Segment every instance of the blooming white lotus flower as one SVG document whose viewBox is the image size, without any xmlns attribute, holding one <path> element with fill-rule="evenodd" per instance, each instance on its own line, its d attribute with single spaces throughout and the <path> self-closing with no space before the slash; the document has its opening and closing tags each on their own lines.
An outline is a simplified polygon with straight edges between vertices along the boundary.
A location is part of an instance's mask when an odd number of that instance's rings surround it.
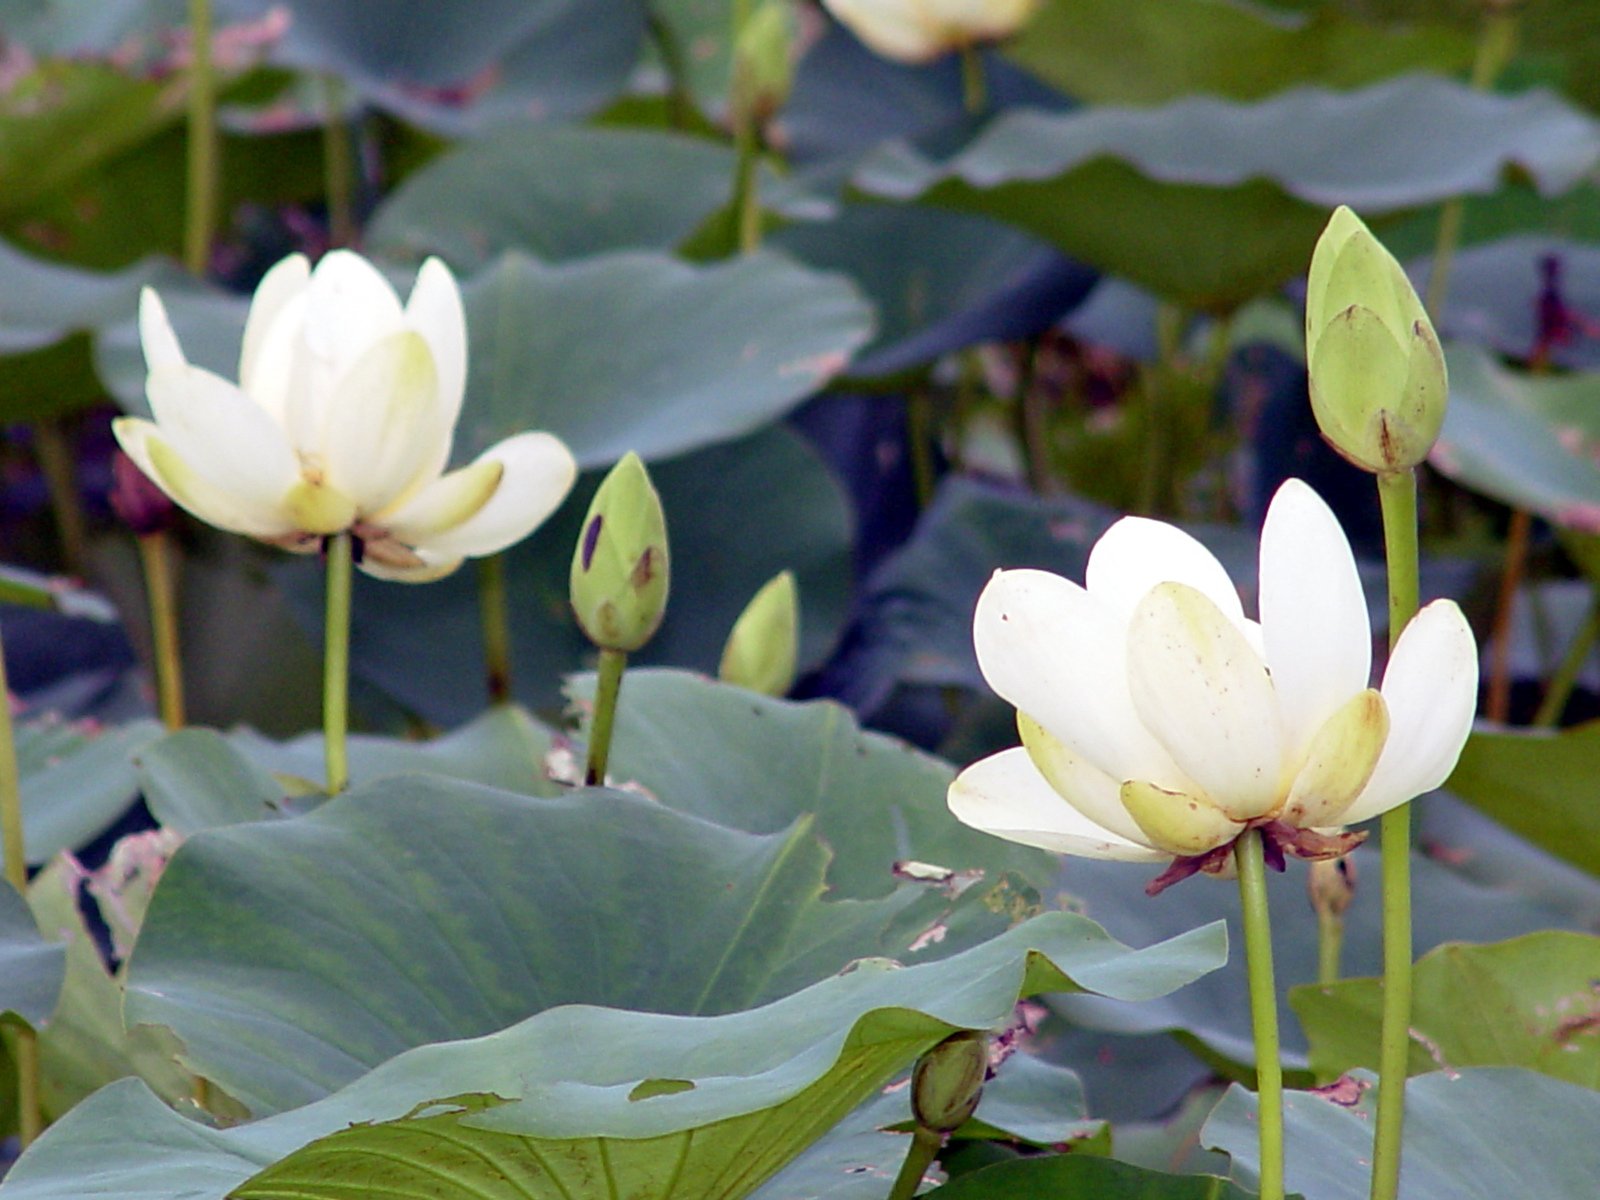
<svg viewBox="0 0 1600 1200">
<path fill-rule="evenodd" d="M 500 441 L 467 466 L 445 472 L 467 379 L 467 335 L 461 296 L 450 270 L 436 258 L 425 261 L 405 305 L 371 262 L 342 249 L 325 255 L 314 270 L 299 253 L 283 259 L 266 274 L 253 297 L 244 331 L 237 385 L 187 361 L 158 294 L 147 287 L 140 298 L 140 335 L 148 372 L 146 391 L 154 420 L 120 417 L 113 428 L 125 453 L 174 501 L 207 523 L 300 552 L 316 551 L 329 536 L 349 532 L 357 539 L 361 569 L 377 577 L 417 582 L 443 577 L 467 558 L 492 554 L 523 538 L 554 511 L 574 483 L 577 464 L 563 443 L 549 433 L 527 432 Z"/>
<path fill-rule="evenodd" d="M 872 50 L 885 57 L 908 63 L 923 63 L 971 43 L 1001 39 L 1019 30 L 1038 5 L 1038 0 L 823 0 L 825 7 Z"/>
<path fill-rule="evenodd" d="M 1085 588 L 1046 571 L 997 571 L 979 598 L 973 629 L 980 668 L 995 692 L 1016 706 L 1023 745 L 970 765 L 949 787 L 948 807 L 964 823 L 1001 837 L 1057 852 L 1131 861 L 1178 860 L 1153 890 L 1196 870 L 1223 871 L 1233 842 L 1246 828 L 1261 828 L 1270 853 L 1325 857 L 1345 852 L 1360 838 L 1340 835 L 1340 827 L 1370 819 L 1444 782 L 1457 760 L 1474 718 L 1478 667 L 1474 636 L 1455 602 L 1440 599 L 1423 608 L 1402 632 L 1377 690 L 1369 688 L 1371 636 L 1365 599 L 1349 544 L 1334 515 L 1308 485 L 1291 479 L 1275 495 L 1261 533 L 1258 621 L 1246 618 L 1236 588 L 1216 558 L 1190 535 L 1167 523 L 1129 516 L 1112 525 L 1090 552 Z"/>
</svg>

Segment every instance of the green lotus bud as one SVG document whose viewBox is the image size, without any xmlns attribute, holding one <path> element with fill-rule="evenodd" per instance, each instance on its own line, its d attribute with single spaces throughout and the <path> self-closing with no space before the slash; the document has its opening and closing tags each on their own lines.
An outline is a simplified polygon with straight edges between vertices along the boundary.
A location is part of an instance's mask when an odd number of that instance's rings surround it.
<svg viewBox="0 0 1600 1200">
<path fill-rule="evenodd" d="M 986 1038 L 976 1031 L 960 1031 L 947 1038 L 921 1056 L 913 1069 L 911 1091 L 913 1115 L 920 1128 L 946 1135 L 959 1128 L 976 1111 L 987 1075 L 988 1051 Z"/>
<path fill-rule="evenodd" d="M 1434 328 L 1402 268 L 1352 211 L 1342 206 L 1334 212 L 1315 249 L 1309 273 L 1306 312 L 1306 344 L 1312 407 L 1323 436 L 1341 455 L 1362 468 L 1381 474 L 1410 468 L 1423 461 L 1436 440 L 1444 419 L 1448 387 L 1444 358 Z"/>
<path fill-rule="evenodd" d="M 646 644 L 658 628 L 665 612 L 669 583 L 669 560 L 664 515 L 659 497 L 641 460 L 631 451 L 616 464 L 596 492 L 584 522 L 571 567 L 570 597 L 577 620 L 590 640 L 600 648 L 631 653 Z"/>
<path fill-rule="evenodd" d="M 770 696 L 782 696 L 788 692 L 795 680 L 798 648 L 798 600 L 795 580 L 791 571 L 785 570 L 767 582 L 757 593 L 736 621 L 724 649 L 718 673 L 721 680 Z"/>
<path fill-rule="evenodd" d="M 758 123 L 764 123 L 787 101 L 794 77 L 793 45 L 796 33 L 796 17 L 792 0 L 762 0 L 743 23 L 735 38 L 734 56 L 735 66 L 733 102 Z"/>
</svg>

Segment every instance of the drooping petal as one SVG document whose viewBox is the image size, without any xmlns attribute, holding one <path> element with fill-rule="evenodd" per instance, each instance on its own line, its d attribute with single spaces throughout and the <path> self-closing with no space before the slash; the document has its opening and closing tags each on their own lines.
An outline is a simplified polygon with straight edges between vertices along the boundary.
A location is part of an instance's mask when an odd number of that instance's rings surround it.
<svg viewBox="0 0 1600 1200">
<path fill-rule="evenodd" d="M 453 275 L 441 260 L 430 257 L 422 265 L 404 311 L 406 324 L 425 338 L 432 352 L 438 377 L 440 400 L 452 429 L 459 416 L 467 379 L 468 347 L 466 321 L 461 295 Z"/>
<path fill-rule="evenodd" d="M 123 417 L 113 421 L 113 431 L 123 450 L 145 475 L 176 503 L 198 518 L 220 529 L 266 540 L 284 538 L 295 532 L 277 504 L 263 506 L 215 485 L 187 462 L 161 435 L 160 429 L 153 423 L 140 418 Z"/>
<path fill-rule="evenodd" d="M 354 500 L 363 515 L 378 512 L 427 481 L 420 476 L 437 457 L 440 440 L 448 436 L 439 401 L 437 380 L 429 344 L 414 331 L 402 330 L 376 340 L 339 381 L 328 406 L 321 465 L 329 482 Z"/>
<path fill-rule="evenodd" d="M 275 264 L 263 277 L 254 294 L 245 325 L 239 365 L 240 388 L 283 422 L 303 325 L 304 297 L 311 271 L 305 255 L 295 253 Z"/>
<path fill-rule="evenodd" d="M 474 463 L 437 478 L 389 509 L 372 515 L 371 523 L 384 529 L 398 541 L 409 546 L 416 545 L 463 524 L 483 508 L 499 488 L 505 469 L 502 463 L 494 459 L 480 459 Z"/>
<path fill-rule="evenodd" d="M 1320 828 L 1340 824 L 1343 813 L 1366 787 L 1388 738 L 1390 725 L 1386 704 L 1379 692 L 1364 688 L 1335 711 L 1311 739 L 1305 760 L 1290 789 L 1280 819 L 1287 824 L 1302 828 Z"/>
<path fill-rule="evenodd" d="M 1143 839 L 1168 854 L 1178 857 L 1195 857 L 1229 843 L 1243 831 L 1245 824 L 1232 819 L 1204 797 L 1191 792 L 1171 791 L 1142 780 L 1128 780 L 1120 788 L 1120 800 L 1143 834 Z"/>
<path fill-rule="evenodd" d="M 1129 692 L 1125 642 L 1120 621 L 1082 587 L 1046 571 L 1026 570 L 997 571 L 980 595 L 974 617 L 974 644 L 982 674 L 996 693 L 1043 726 L 1073 754 L 1119 782 L 1134 777 L 1157 780 L 1164 786 L 1180 788 L 1192 785 L 1140 721 Z"/>
<path fill-rule="evenodd" d="M 430 582 L 446 577 L 459 568 L 463 561 L 460 556 L 441 560 L 418 559 L 414 564 L 400 565 L 389 563 L 371 555 L 363 556 L 359 569 L 373 577 L 389 581 L 412 583 Z"/>
<path fill-rule="evenodd" d="M 1039 772 L 1061 797 L 1096 824 L 1131 841 L 1144 841 L 1138 825 L 1124 807 L 1120 797 L 1120 782 L 1072 753 L 1037 722 L 1019 710 L 1017 714 L 1017 724 L 1024 748 Z"/>
<path fill-rule="evenodd" d="M 162 438 L 191 468 L 246 509 L 260 513 L 281 509 L 282 498 L 300 477 L 299 462 L 277 423 L 233 384 L 200 367 L 189 365 L 150 373 L 145 390 Z"/>
<path fill-rule="evenodd" d="M 1381 690 L 1390 715 L 1390 733 L 1383 752 L 1363 793 L 1338 819 L 1347 825 L 1363 822 L 1442 784 L 1454 767 L 1470 730 L 1476 707 L 1478 684 L 1478 651 L 1471 628 L 1454 601 L 1436 600 L 1422 609 L 1401 634 L 1386 668 Z"/>
<path fill-rule="evenodd" d="M 1240 822 L 1269 814 L 1277 806 L 1283 768 L 1282 735 L 1273 685 L 1264 664 L 1235 624 L 1206 596 L 1186 584 L 1169 582 L 1156 585 L 1138 605 L 1127 632 L 1129 688 L 1141 721 L 1205 795 L 1228 816 Z"/>
<path fill-rule="evenodd" d="M 1260 537 L 1260 609 L 1265 653 L 1283 717 L 1285 745 L 1291 760 L 1297 761 L 1332 713 L 1368 684 L 1371 665 L 1371 632 L 1365 597 L 1352 552 L 1336 517 L 1318 495 L 1302 481 L 1291 479 L 1280 487 L 1271 504 Z"/>
<path fill-rule="evenodd" d="M 139 312 L 139 335 L 148 372 L 169 371 L 186 367 L 188 363 L 168 316 L 164 305 L 155 289 L 146 287 L 141 290 Z"/>
<path fill-rule="evenodd" d="M 1113 524 L 1092 548 L 1086 568 L 1085 587 L 1097 599 L 1126 620 L 1149 591 L 1161 582 L 1180 582 L 1204 594 L 1231 622 L 1241 625 L 1246 621 L 1237 588 L 1215 555 L 1190 534 L 1168 523 L 1141 517 L 1124 517 Z"/>
<path fill-rule="evenodd" d="M 1160 861 L 1170 856 L 1152 848 L 1129 840 L 1099 826 L 1061 798 L 1034 767 L 1026 750 L 1018 747 L 982 760 L 964 769 L 950 785 L 947 801 L 950 812 L 965 824 L 989 834 L 1056 853 L 1125 861 Z"/>
<path fill-rule="evenodd" d="M 558 507 L 576 481 L 577 465 L 568 448 L 557 437 L 540 431 L 515 435 L 487 449 L 472 465 L 495 461 L 503 467 L 502 479 L 491 497 L 476 513 L 459 524 L 419 540 L 413 547 L 426 557 L 441 559 L 464 556 L 477 557 L 495 553 L 527 536 Z M 426 519 L 424 512 L 408 514 L 418 523 Z"/>
</svg>

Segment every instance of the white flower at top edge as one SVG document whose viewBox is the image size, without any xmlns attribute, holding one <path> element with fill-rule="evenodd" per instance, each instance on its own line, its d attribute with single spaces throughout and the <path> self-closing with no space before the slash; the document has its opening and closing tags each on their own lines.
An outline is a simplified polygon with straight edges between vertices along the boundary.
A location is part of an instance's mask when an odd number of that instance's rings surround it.
<svg viewBox="0 0 1600 1200">
<path fill-rule="evenodd" d="M 148 288 L 142 293 L 139 320 L 152 419 L 120 417 L 113 429 L 126 454 L 174 501 L 211 525 L 301 552 L 316 550 L 327 536 L 350 531 L 360 542 L 360 568 L 381 578 L 418 582 L 443 577 L 467 558 L 495 553 L 526 536 L 561 504 L 576 477 L 576 461 L 561 441 L 549 433 L 525 432 L 500 441 L 463 468 L 446 472 L 467 378 L 467 333 L 460 293 L 448 268 L 436 258 L 424 263 L 405 305 L 371 262 L 342 249 L 324 256 L 313 271 L 304 255 L 290 255 L 267 272 L 253 297 L 244 332 L 237 384 L 187 361 L 158 294 Z"/>
<path fill-rule="evenodd" d="M 1476 705 L 1478 664 L 1474 635 L 1454 601 L 1431 602 L 1405 627 L 1377 690 L 1369 688 L 1372 631 L 1350 544 L 1331 511 L 1308 485 L 1291 479 L 1276 493 L 1262 530 L 1259 566 L 1260 621 L 1247 618 L 1227 571 L 1197 540 L 1170 524 L 1131 516 L 1114 523 L 1090 552 L 1085 587 L 1038 569 L 998 571 L 981 594 L 974 619 L 975 646 L 984 677 L 1001 697 L 1016 706 L 1023 745 L 972 764 L 950 786 L 948 805 L 960 820 L 987 833 L 1056 852 L 1133 861 L 1196 859 L 1222 850 L 1249 826 L 1272 826 L 1287 849 L 1313 857 L 1336 851 L 1339 828 L 1370 819 L 1444 782 L 1468 737 Z"/>
<path fill-rule="evenodd" d="M 874 52 L 891 59 L 911 63 L 925 62 L 966 45 L 1004 38 L 1018 31 L 1038 6 L 1039 0 L 823 0 L 824 6 Z"/>
</svg>

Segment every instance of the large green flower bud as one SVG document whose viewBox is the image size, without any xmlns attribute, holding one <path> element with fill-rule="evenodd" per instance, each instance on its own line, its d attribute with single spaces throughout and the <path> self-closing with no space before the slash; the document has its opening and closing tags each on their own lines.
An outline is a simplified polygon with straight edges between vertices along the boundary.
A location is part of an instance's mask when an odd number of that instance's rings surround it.
<svg viewBox="0 0 1600 1200">
<path fill-rule="evenodd" d="M 669 561 L 664 515 L 659 497 L 640 458 L 630 451 L 609 473 L 592 500 L 573 559 L 570 578 L 571 603 L 580 626 L 598 648 L 629 653 L 646 645 L 662 621 L 669 589 Z"/>
<path fill-rule="evenodd" d="M 1323 436 L 1340 454 L 1362 468 L 1381 474 L 1407 469 L 1423 461 L 1436 440 L 1444 419 L 1448 388 L 1444 358 L 1434 328 L 1401 266 L 1351 210 L 1342 206 L 1335 211 L 1315 249 L 1309 273 L 1306 312 L 1306 345 L 1312 406 Z"/>
<path fill-rule="evenodd" d="M 737 32 L 734 49 L 733 102 L 758 124 L 767 122 L 787 101 L 793 84 L 796 16 L 792 0 L 761 0 Z"/>
<path fill-rule="evenodd" d="M 792 572 L 785 570 L 766 583 L 757 593 L 737 620 L 725 646 L 718 673 L 721 680 L 770 696 L 783 696 L 792 687 L 796 673 L 798 649 L 798 601 L 796 584 Z"/>
<path fill-rule="evenodd" d="M 976 1111 L 987 1075 L 988 1051 L 986 1038 L 977 1031 L 960 1031 L 947 1038 L 921 1056 L 913 1069 L 911 1092 L 913 1115 L 919 1127 L 941 1134 L 947 1134 L 959 1128 Z"/>
</svg>

